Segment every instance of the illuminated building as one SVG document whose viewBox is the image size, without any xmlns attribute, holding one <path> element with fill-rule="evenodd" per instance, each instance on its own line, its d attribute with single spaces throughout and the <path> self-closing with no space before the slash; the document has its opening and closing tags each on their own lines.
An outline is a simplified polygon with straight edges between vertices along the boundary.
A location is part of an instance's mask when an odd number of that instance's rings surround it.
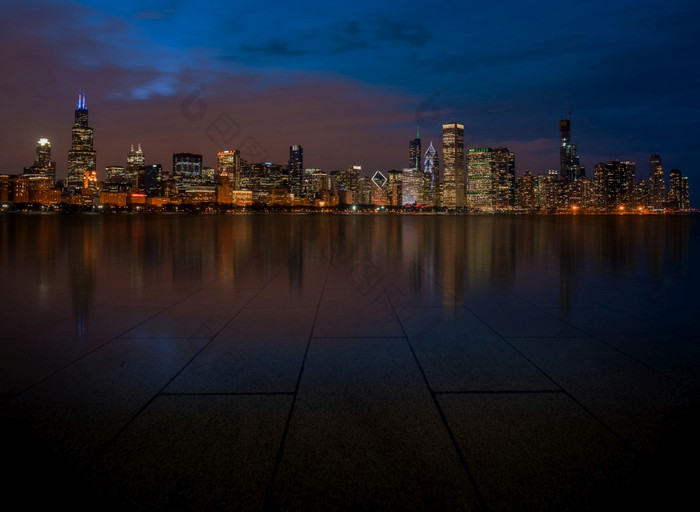
<svg viewBox="0 0 700 512">
<path fill-rule="evenodd" d="M 377 170 L 371 179 L 371 193 L 370 191 L 371 198 L 369 203 L 363 203 L 366 204 L 371 204 L 381 206 L 389 204 L 388 190 L 387 187 L 388 179 L 380 172 Z"/>
<path fill-rule="evenodd" d="M 216 171 L 214 168 L 208 167 L 203 167 L 202 170 L 202 182 L 211 184 L 215 182 Z"/>
<path fill-rule="evenodd" d="M 0 174 L 0 206 L 9 202 L 10 202 L 10 188 L 11 190 L 10 176 L 6 174 Z"/>
<path fill-rule="evenodd" d="M 672 169 L 669 174 L 669 180 L 668 207 L 672 209 L 685 210 L 690 208 L 688 177 L 683 177 L 679 169 Z"/>
<path fill-rule="evenodd" d="M 330 180 L 328 174 L 317 169 L 311 176 L 311 191 L 315 199 L 316 198 L 320 198 L 324 193 L 329 191 L 330 187 Z"/>
<path fill-rule="evenodd" d="M 257 200 L 257 196 L 259 192 L 275 188 L 284 188 L 284 173 L 281 165 L 266 162 L 251 164 L 247 170 L 242 173 L 241 184 L 241 188 L 255 191 L 253 200 Z"/>
<path fill-rule="evenodd" d="M 662 209 L 666 200 L 667 194 L 661 155 L 657 154 L 650 154 L 649 171 L 649 183 L 650 191 L 649 191 L 651 206 L 655 209 Z"/>
<path fill-rule="evenodd" d="M 518 207 L 530 210 L 535 209 L 536 205 L 535 196 L 535 181 L 530 171 L 525 171 L 524 175 L 516 180 L 516 198 L 515 202 Z"/>
<path fill-rule="evenodd" d="M 387 189 L 389 204 L 393 206 L 400 206 L 403 204 L 402 199 L 402 184 L 403 172 L 398 170 L 390 170 L 388 173 Z"/>
<path fill-rule="evenodd" d="M 24 174 L 36 177 L 42 177 L 48 179 L 52 186 L 55 182 L 55 174 L 56 166 L 55 162 L 51 161 L 51 145 L 47 138 L 42 138 L 37 141 L 36 150 L 36 154 L 34 164 L 30 167 L 24 169 Z"/>
<path fill-rule="evenodd" d="M 126 182 L 130 184 L 132 188 L 137 188 L 142 189 L 144 185 L 140 182 L 143 180 L 143 174 L 145 166 L 145 156 L 139 143 L 135 151 L 133 144 L 132 144 L 127 155 L 127 164 L 125 174 Z"/>
<path fill-rule="evenodd" d="M 494 184 L 495 180 L 494 171 L 494 156 L 493 149 L 489 148 L 469 148 L 466 159 L 467 178 L 466 197 L 466 204 L 468 208 L 473 209 L 487 210 L 493 209 L 495 196 L 494 191 Z"/>
<path fill-rule="evenodd" d="M 622 161 L 617 160 L 607 163 L 596 163 L 594 170 L 594 186 L 596 198 L 595 202 L 597 207 L 605 210 L 616 211 L 621 207 L 626 208 L 630 208 L 634 206 L 635 199 L 636 173 L 636 162 Z"/>
<path fill-rule="evenodd" d="M 557 170 L 549 170 L 547 174 L 541 174 L 535 177 L 535 199 L 536 207 L 544 211 L 552 211 L 556 210 L 558 203 L 560 189 L 559 174 Z"/>
<path fill-rule="evenodd" d="M 121 166 L 107 166 L 105 169 L 105 178 L 107 183 L 126 183 L 126 176 L 125 167 Z"/>
<path fill-rule="evenodd" d="M 75 112 L 75 122 L 72 129 L 71 149 L 68 154 L 68 167 L 67 186 L 74 189 L 82 187 L 86 172 L 93 172 L 96 168 L 96 154 L 93 144 L 93 129 L 88 126 L 88 113 L 85 92 L 80 90 Z"/>
<path fill-rule="evenodd" d="M 569 119 L 561 119 L 559 122 L 560 146 L 560 175 L 562 179 L 574 181 L 585 175 L 585 169 L 581 167 L 577 151 L 576 145 L 572 144 L 571 137 L 571 123 L 569 115 Z"/>
<path fill-rule="evenodd" d="M 421 141 L 418 130 L 417 128 L 416 138 L 410 141 L 409 142 L 409 168 L 413 169 L 419 172 L 422 172 L 421 159 L 422 154 L 421 147 Z"/>
<path fill-rule="evenodd" d="M 464 206 L 464 126 L 457 123 L 449 123 L 442 126 L 443 161 L 444 167 L 443 192 L 442 206 L 448 209 L 460 208 Z"/>
<path fill-rule="evenodd" d="M 202 155 L 187 153 L 178 153 L 173 155 L 173 176 L 176 181 L 187 183 L 197 183 L 201 181 L 202 175 Z"/>
<path fill-rule="evenodd" d="M 359 184 L 358 186 L 361 170 L 361 166 L 354 166 L 346 170 L 333 171 L 331 174 L 334 180 L 336 189 L 344 194 L 340 194 L 343 204 L 354 204 L 359 202 Z"/>
<path fill-rule="evenodd" d="M 153 164 L 145 166 L 143 177 L 143 189 L 149 196 L 158 195 L 161 193 L 162 182 L 163 178 L 162 173 L 162 168 L 161 164 Z"/>
<path fill-rule="evenodd" d="M 415 169 L 404 169 L 402 173 L 402 205 L 415 205 L 419 204 L 421 186 L 422 182 L 422 173 Z"/>
<path fill-rule="evenodd" d="M 426 151 L 424 157 L 422 179 L 420 198 L 420 203 L 430 206 L 436 206 L 438 203 L 439 163 L 439 158 L 431 140 L 429 147 Z"/>
<path fill-rule="evenodd" d="M 220 182 L 228 181 L 229 184 L 235 189 L 241 188 L 241 165 L 240 152 L 237 150 L 224 150 L 217 153 L 217 166 L 216 173 Z"/>
<path fill-rule="evenodd" d="M 494 180 L 494 198 L 496 207 L 505 208 L 514 206 L 515 200 L 515 154 L 505 147 L 498 147 L 493 150 Z"/>
<path fill-rule="evenodd" d="M 302 195 L 304 186 L 303 148 L 299 145 L 291 145 L 289 151 L 289 190 L 297 197 Z"/>
</svg>

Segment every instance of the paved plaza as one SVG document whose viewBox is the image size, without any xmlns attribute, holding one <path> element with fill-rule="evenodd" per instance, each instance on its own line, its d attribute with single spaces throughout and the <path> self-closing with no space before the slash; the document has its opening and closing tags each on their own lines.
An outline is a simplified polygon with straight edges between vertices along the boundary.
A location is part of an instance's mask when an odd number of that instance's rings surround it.
<svg viewBox="0 0 700 512">
<path fill-rule="evenodd" d="M 349 247 L 330 243 L 270 256 L 264 264 L 252 258 L 238 260 L 232 272 L 200 264 L 195 276 L 187 265 L 151 274 L 137 285 L 116 266 L 91 286 L 90 305 L 81 317 L 75 286 L 53 291 L 40 305 L 5 299 L 2 315 L 3 459 L 11 475 L 5 479 L 6 492 L 28 504 L 62 504 L 93 510 L 599 510 L 605 503 L 618 506 L 651 505 L 680 510 L 682 498 L 692 496 L 696 482 L 700 340 L 697 302 L 659 296 L 594 277 L 562 298 L 562 276 L 519 268 L 517 281 L 509 284 L 455 276 L 429 265 L 388 265 L 384 248 L 360 242 Z"/>
</svg>

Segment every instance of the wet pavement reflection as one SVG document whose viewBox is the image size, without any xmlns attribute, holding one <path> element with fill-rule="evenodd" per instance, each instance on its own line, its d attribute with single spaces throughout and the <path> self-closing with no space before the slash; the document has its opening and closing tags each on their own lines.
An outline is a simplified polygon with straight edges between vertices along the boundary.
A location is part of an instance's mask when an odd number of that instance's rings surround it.
<svg viewBox="0 0 700 512">
<path fill-rule="evenodd" d="M 108 496 L 127 507 L 150 508 L 186 503 L 186 507 L 305 508 L 476 508 L 589 508 L 633 492 L 641 504 L 684 486 L 676 467 L 699 447 L 690 434 L 697 418 L 697 393 L 700 386 L 700 273 L 700 219 L 692 216 L 529 216 L 361 215 L 0 215 L 0 386 L 8 434 L 19 438 L 14 455 L 21 460 L 29 446 L 44 464 L 49 459 L 76 479 L 60 484 L 89 490 L 85 499 Z M 219 450 L 246 460 L 255 479 L 213 453 Z M 210 456 L 222 465 L 218 471 L 199 460 Z M 191 430 L 194 439 L 169 426 L 180 424 Z M 650 480 L 664 493 L 648 496 Z M 183 449 L 178 455 L 166 450 L 173 443 Z"/>
</svg>

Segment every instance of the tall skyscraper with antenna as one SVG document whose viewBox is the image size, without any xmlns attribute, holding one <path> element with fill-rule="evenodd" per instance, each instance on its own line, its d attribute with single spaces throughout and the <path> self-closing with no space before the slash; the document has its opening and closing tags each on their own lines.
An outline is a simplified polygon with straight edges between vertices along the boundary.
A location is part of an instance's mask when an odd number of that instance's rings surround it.
<svg viewBox="0 0 700 512">
<path fill-rule="evenodd" d="M 577 147 L 572 143 L 571 134 L 571 111 L 570 109 L 568 119 L 561 119 L 559 122 L 560 146 L 560 178 L 575 182 L 579 178 L 585 176 L 585 169 L 580 164 L 579 157 L 577 153 Z"/>
<path fill-rule="evenodd" d="M 416 138 L 410 141 L 409 142 L 409 168 L 416 170 L 420 173 L 422 171 L 421 160 L 422 155 L 421 146 L 421 142 L 418 127 L 416 133 Z"/>
<path fill-rule="evenodd" d="M 86 172 L 91 172 L 96 170 L 96 153 L 94 149 L 93 133 L 93 129 L 88 126 L 88 112 L 85 92 L 82 88 L 79 92 L 75 113 L 75 121 L 72 130 L 71 148 L 68 154 L 68 167 L 67 186 L 70 188 L 82 188 L 84 181 Z"/>
</svg>

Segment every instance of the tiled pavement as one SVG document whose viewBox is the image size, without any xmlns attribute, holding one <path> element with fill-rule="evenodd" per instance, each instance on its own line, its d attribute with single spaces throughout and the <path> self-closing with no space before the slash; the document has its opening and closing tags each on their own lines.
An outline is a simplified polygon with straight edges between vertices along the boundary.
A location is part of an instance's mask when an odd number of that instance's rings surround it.
<svg viewBox="0 0 700 512">
<path fill-rule="evenodd" d="M 628 311 L 605 302 L 619 291 L 596 285 L 595 300 L 573 294 L 569 308 L 561 308 L 555 293 L 551 301 L 529 302 L 532 289 L 556 290 L 558 285 L 530 275 L 509 288 L 468 286 L 458 290 L 428 267 L 414 271 L 388 266 L 368 245 L 338 249 L 332 245 L 308 254 L 302 263 L 279 256 L 264 266 L 243 262 L 236 282 L 211 274 L 190 282 L 164 278 L 132 287 L 117 275 L 102 288 L 79 337 L 72 317 L 44 318 L 21 332 L 7 332 L 2 342 L 3 458 L 12 475 L 4 481 L 7 493 L 26 504 L 68 504 L 75 508 L 134 510 L 417 510 L 597 510 L 604 505 L 679 508 L 683 498 L 693 496 L 698 452 L 698 390 L 700 386 L 700 340 L 692 309 L 675 311 L 687 323 L 670 329 L 637 313 L 654 307 L 655 297 L 630 296 L 640 303 Z"/>
</svg>

